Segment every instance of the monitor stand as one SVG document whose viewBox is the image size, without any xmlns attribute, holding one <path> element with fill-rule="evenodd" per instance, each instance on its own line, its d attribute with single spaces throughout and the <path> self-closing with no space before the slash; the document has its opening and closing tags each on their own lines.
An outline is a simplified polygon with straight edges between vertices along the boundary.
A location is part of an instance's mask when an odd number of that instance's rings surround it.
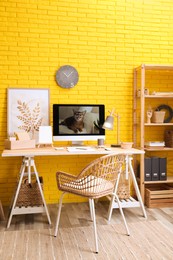
<svg viewBox="0 0 173 260">
<path fill-rule="evenodd" d="M 72 146 L 84 146 L 83 141 L 72 141 Z"/>
</svg>

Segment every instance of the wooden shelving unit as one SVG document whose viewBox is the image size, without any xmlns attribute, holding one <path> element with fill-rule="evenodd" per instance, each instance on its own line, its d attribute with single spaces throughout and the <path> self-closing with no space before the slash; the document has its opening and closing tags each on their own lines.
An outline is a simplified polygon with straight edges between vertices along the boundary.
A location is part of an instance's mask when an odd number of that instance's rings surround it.
<svg viewBox="0 0 173 260">
<path fill-rule="evenodd" d="M 152 184 L 165 183 L 173 183 L 173 176 L 169 176 L 168 175 L 167 180 L 163 181 L 144 181 L 144 184 Z"/>
<path fill-rule="evenodd" d="M 153 132 L 158 130 L 162 131 L 164 137 L 164 130 L 168 128 L 173 130 L 173 122 L 165 123 L 147 123 L 146 116 L 146 104 L 150 103 L 150 104 L 158 102 L 161 104 L 165 103 L 169 103 L 173 101 L 173 92 L 171 92 L 171 86 L 170 88 L 166 86 L 161 86 L 162 82 L 158 82 L 159 87 L 155 86 L 152 87 L 149 82 L 151 78 L 152 82 L 152 73 L 157 73 L 155 72 L 161 73 L 162 77 L 164 77 L 164 72 L 168 78 L 173 78 L 173 65 L 161 65 L 143 64 L 138 67 L 134 69 L 134 86 L 133 101 L 134 99 L 133 106 L 133 140 L 135 147 L 141 148 L 145 151 L 145 155 L 140 155 L 139 164 L 140 162 L 140 178 L 138 178 L 138 183 L 140 187 L 141 195 L 144 202 L 145 196 L 145 188 L 150 184 L 154 185 L 163 183 L 166 184 L 173 184 L 173 176 L 169 176 L 169 171 L 168 174 L 167 180 L 163 181 L 144 181 L 144 159 L 148 152 L 154 156 L 159 152 L 160 156 L 165 156 L 165 152 L 170 154 L 173 152 L 173 148 L 166 147 L 159 149 L 155 147 L 149 148 L 145 148 L 144 143 L 149 140 L 146 140 L 146 133 L 151 132 L 153 137 Z M 144 94 L 146 93 L 145 89 L 149 89 L 149 94 Z M 140 90 L 140 96 L 136 93 Z M 149 79 L 147 78 L 148 74 L 148 71 L 150 76 Z M 150 85 L 152 90 L 150 93 Z M 150 141 L 155 141 L 154 139 Z M 172 83 L 173 86 L 173 80 Z"/>
</svg>

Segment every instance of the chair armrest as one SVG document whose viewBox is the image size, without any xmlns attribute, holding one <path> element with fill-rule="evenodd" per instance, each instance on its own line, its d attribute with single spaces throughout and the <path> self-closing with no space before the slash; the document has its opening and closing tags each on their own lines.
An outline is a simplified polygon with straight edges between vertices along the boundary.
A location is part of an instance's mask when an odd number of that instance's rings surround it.
<svg viewBox="0 0 173 260">
<path fill-rule="evenodd" d="M 76 181 L 77 178 L 78 177 L 71 174 L 65 172 L 59 171 L 56 173 L 56 177 L 58 188 L 62 187 L 60 186 L 74 181 Z"/>
<path fill-rule="evenodd" d="M 69 177 L 76 179 L 77 179 L 78 176 L 73 175 L 66 172 L 61 171 L 57 171 L 59 172 L 56 172 L 56 177 L 60 175 L 61 175 Z"/>
</svg>

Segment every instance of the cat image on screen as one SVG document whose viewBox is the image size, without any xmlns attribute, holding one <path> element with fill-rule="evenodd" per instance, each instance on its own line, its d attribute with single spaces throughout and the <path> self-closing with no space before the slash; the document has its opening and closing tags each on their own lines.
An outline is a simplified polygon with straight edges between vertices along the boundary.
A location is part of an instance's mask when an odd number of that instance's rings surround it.
<svg viewBox="0 0 173 260">
<path fill-rule="evenodd" d="M 86 113 L 86 111 L 77 111 L 73 109 L 73 116 L 69 117 L 68 117 L 62 121 L 59 125 L 65 125 L 65 126 L 73 131 L 74 131 L 74 133 L 82 132 L 84 127 L 84 117 Z"/>
</svg>

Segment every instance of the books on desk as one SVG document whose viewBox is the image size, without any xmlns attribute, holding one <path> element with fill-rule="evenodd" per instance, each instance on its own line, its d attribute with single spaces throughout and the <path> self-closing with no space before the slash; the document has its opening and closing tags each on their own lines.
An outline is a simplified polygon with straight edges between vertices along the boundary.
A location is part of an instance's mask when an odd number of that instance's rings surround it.
<svg viewBox="0 0 173 260">
<path fill-rule="evenodd" d="M 73 147 L 72 145 L 71 147 L 67 147 L 67 151 L 72 153 L 75 152 L 79 152 L 77 153 L 82 152 L 91 152 L 97 150 L 93 147 L 87 146 L 75 146 Z"/>
</svg>

